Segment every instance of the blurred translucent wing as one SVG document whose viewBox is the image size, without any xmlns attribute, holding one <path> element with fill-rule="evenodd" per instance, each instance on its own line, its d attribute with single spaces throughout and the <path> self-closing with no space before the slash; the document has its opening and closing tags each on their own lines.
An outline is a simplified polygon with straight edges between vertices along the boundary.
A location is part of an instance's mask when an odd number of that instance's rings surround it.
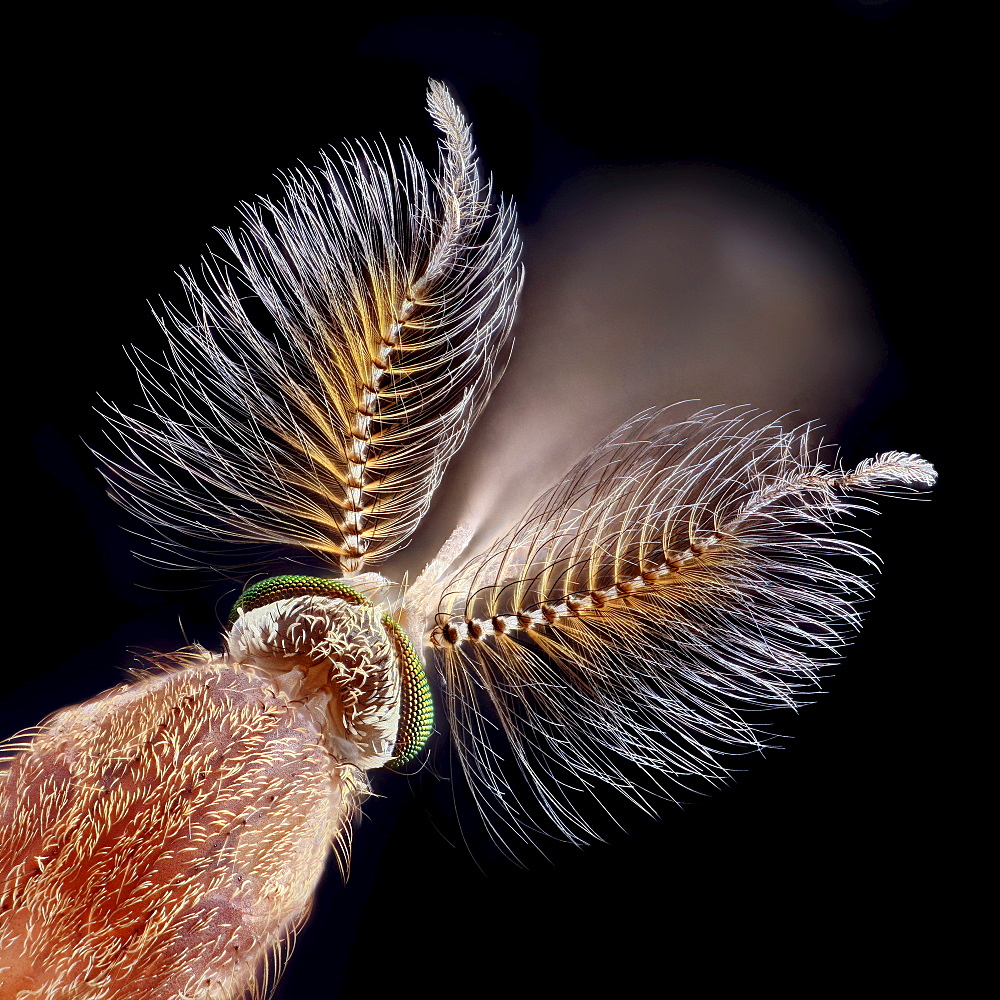
<svg viewBox="0 0 1000 1000">
<path fill-rule="evenodd" d="M 168 306 L 162 323 L 170 343 L 163 362 L 137 357 L 149 414 L 142 418 L 111 408 L 115 453 L 102 458 L 114 497 L 181 551 L 174 538 L 304 547 L 351 574 L 386 557 L 405 543 L 425 512 L 447 464 L 496 383 L 521 281 L 520 248 L 512 205 L 491 206 L 491 185 L 480 183 L 469 126 L 443 84 L 431 82 L 427 108 L 441 133 L 439 170 L 429 175 L 406 144 L 394 161 L 388 147 L 357 143 L 323 159 L 317 172 L 303 169 L 284 175 L 281 199 L 242 205 L 243 226 L 223 234 L 230 257 L 203 260 L 200 276 L 184 272 L 187 310 Z M 213 554 L 203 546 L 190 559 L 207 563 Z"/>
<path fill-rule="evenodd" d="M 642 805 L 646 793 L 660 794 L 662 777 L 722 779 L 728 772 L 723 756 L 759 747 L 762 738 L 739 714 L 740 707 L 795 706 L 816 690 L 818 666 L 829 661 L 858 622 L 852 601 L 866 593 L 865 580 L 843 568 L 841 555 L 874 561 L 867 548 L 836 535 L 837 523 L 861 504 L 843 499 L 845 492 L 929 487 L 935 479 L 933 467 L 916 456 L 893 452 L 868 460 L 851 472 L 825 465 L 806 425 L 790 432 L 747 409 L 710 408 L 681 419 L 675 407 L 641 414 L 617 430 L 531 507 L 514 527 L 440 586 L 437 622 L 429 638 L 437 653 L 444 703 L 458 760 L 477 797 L 479 808 L 499 838 L 554 832 L 573 841 L 593 836 L 575 793 L 600 781 Z M 531 793 L 520 800 L 500 759 L 506 745 Z"/>
</svg>

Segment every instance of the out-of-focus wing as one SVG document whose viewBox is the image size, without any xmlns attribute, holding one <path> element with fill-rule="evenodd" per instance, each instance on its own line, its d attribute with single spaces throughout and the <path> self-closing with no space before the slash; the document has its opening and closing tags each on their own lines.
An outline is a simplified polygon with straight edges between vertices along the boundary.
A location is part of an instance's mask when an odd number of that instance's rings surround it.
<svg viewBox="0 0 1000 1000">
<path fill-rule="evenodd" d="M 930 486 L 936 477 L 930 464 L 916 456 L 892 452 L 861 463 L 853 472 L 825 465 L 806 425 L 790 432 L 747 409 L 709 408 L 682 419 L 676 407 L 641 414 L 618 429 L 532 506 L 516 525 L 437 589 L 438 605 L 425 601 L 427 614 L 438 613 L 429 641 L 436 650 L 444 704 L 458 761 L 498 839 L 547 831 L 578 841 L 591 834 L 574 791 L 608 783 L 641 804 L 645 792 L 660 795 L 664 778 L 725 777 L 725 756 L 762 746 L 761 738 L 739 713 L 741 707 L 795 706 L 816 691 L 818 668 L 830 661 L 859 620 L 851 603 L 868 590 L 864 580 L 844 567 L 844 555 L 872 565 L 870 550 L 837 534 L 838 523 L 864 503 L 843 498 L 847 492 L 879 493 Z M 518 799 L 498 758 L 509 752 L 531 792 Z"/>
<path fill-rule="evenodd" d="M 439 170 L 430 175 L 406 144 L 395 159 L 388 147 L 357 143 L 323 159 L 318 171 L 299 170 L 284 175 L 281 199 L 242 205 L 243 226 L 223 234 L 230 256 L 204 260 L 200 275 L 183 273 L 188 308 L 167 307 L 162 323 L 170 342 L 163 362 L 137 357 L 149 411 L 143 419 L 112 407 L 110 418 L 118 431 L 103 462 L 114 496 L 177 550 L 174 538 L 304 547 L 351 574 L 401 548 L 418 524 L 445 469 L 498 379 L 521 282 L 520 245 L 511 204 L 491 205 L 491 186 L 480 182 L 470 128 L 444 85 L 431 82 L 427 108 L 441 133 Z M 186 553 L 196 563 L 211 562 L 218 553 L 203 545 Z"/>
</svg>

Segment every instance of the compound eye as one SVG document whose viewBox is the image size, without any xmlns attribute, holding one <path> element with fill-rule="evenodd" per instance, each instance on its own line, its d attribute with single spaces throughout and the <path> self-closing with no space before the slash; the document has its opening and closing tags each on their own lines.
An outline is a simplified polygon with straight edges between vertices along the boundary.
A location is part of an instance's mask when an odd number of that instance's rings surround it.
<svg viewBox="0 0 1000 1000">
<path fill-rule="evenodd" d="M 240 615 L 278 601 L 306 595 L 320 595 L 340 599 L 352 604 L 371 605 L 370 601 L 357 591 L 351 588 L 341 581 L 300 575 L 283 575 L 269 578 L 254 584 L 243 593 L 232 608 L 227 624 L 232 625 Z"/>
<path fill-rule="evenodd" d="M 383 623 L 395 641 L 400 672 L 400 718 L 396 741 L 396 756 L 385 765 L 388 769 L 397 770 L 414 759 L 426 745 L 433 729 L 434 711 L 431 689 L 421 659 L 403 629 L 387 614 L 383 619 Z"/>
</svg>

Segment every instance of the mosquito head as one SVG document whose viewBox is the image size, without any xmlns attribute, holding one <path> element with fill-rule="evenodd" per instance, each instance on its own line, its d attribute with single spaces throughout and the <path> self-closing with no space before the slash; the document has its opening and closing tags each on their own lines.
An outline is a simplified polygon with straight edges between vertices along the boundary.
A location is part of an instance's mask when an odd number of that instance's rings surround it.
<svg viewBox="0 0 1000 1000">
<path fill-rule="evenodd" d="M 326 729 L 338 752 L 365 769 L 382 766 L 397 768 L 416 757 L 429 737 L 434 722 L 430 690 L 421 660 L 404 630 L 385 611 L 344 581 L 294 575 L 272 577 L 255 584 L 242 594 L 232 609 L 227 640 L 230 659 L 269 671 L 290 697 L 307 699 L 327 716 Z"/>
</svg>

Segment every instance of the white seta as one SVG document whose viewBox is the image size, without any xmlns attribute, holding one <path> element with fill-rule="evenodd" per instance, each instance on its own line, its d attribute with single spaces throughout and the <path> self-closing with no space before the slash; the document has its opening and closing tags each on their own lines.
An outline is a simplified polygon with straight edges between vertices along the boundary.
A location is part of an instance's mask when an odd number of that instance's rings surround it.
<svg viewBox="0 0 1000 1000">
<path fill-rule="evenodd" d="M 164 363 L 138 358 L 148 411 L 145 420 L 113 409 L 118 455 L 104 456 L 113 495 L 150 527 L 175 531 L 199 541 L 296 545 L 325 558 L 345 574 L 395 553 L 415 531 L 443 474 L 502 371 L 504 350 L 521 285 L 520 244 L 512 205 L 491 206 L 491 185 L 480 182 L 470 128 L 443 84 L 431 84 L 428 110 L 441 133 L 439 172 L 429 175 L 406 144 L 394 160 L 389 149 L 358 143 L 323 159 L 321 169 L 285 175 L 281 199 L 242 205 L 243 228 L 223 234 L 231 260 L 206 259 L 199 276 L 183 273 L 188 309 L 169 308 L 162 324 L 170 347 Z"/>
<path fill-rule="evenodd" d="M 480 180 L 469 127 L 444 85 L 431 82 L 427 106 L 441 136 L 439 170 L 427 173 L 410 149 L 356 144 L 284 178 L 280 198 L 242 207 L 243 227 L 224 235 L 229 254 L 183 275 L 187 307 L 165 309 L 165 360 L 136 358 L 147 406 L 142 417 L 114 408 L 103 462 L 113 496 L 148 526 L 172 564 L 217 564 L 225 548 L 244 559 L 291 548 L 329 566 L 331 579 L 283 576 L 248 590 L 235 609 L 223 653 L 197 648 L 161 658 L 149 670 L 11 741 L 0 781 L 0 862 L 3 866 L 0 983 L 16 999 L 151 1000 L 264 996 L 274 984 L 333 846 L 345 867 L 353 818 L 368 788 L 367 770 L 411 759 L 429 730 L 423 665 L 445 716 L 454 756 L 494 837 L 512 854 L 548 835 L 579 843 L 594 837 L 584 802 L 607 786 L 645 807 L 680 784 L 727 777 L 730 758 L 766 744 L 744 710 L 802 704 L 854 628 L 868 583 L 848 567 L 872 568 L 874 555 L 839 529 L 874 496 L 930 487 L 935 470 L 918 456 L 890 451 L 848 470 L 827 462 L 810 424 L 790 430 L 745 407 L 670 407 L 641 413 L 611 434 L 477 555 L 465 555 L 476 525 L 460 526 L 411 586 L 399 587 L 371 570 L 410 540 L 455 454 L 503 371 L 522 273 L 514 210 Z"/>
</svg>

